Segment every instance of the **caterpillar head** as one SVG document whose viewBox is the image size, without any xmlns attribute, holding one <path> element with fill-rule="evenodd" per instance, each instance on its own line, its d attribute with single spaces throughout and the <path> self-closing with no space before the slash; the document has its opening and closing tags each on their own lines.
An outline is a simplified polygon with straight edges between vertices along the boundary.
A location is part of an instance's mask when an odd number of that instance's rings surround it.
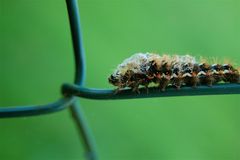
<svg viewBox="0 0 240 160">
<path fill-rule="evenodd" d="M 115 74 L 111 74 L 108 79 L 108 82 L 113 85 L 115 86 L 119 86 L 121 82 L 120 79 L 120 77 Z"/>
</svg>

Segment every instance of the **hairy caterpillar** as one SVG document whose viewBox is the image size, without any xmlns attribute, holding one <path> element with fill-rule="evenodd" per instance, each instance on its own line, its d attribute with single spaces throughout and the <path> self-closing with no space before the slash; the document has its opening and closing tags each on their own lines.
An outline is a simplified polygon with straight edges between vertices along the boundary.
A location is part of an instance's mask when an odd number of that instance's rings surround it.
<svg viewBox="0 0 240 160">
<path fill-rule="evenodd" d="M 150 53 L 137 53 L 123 61 L 117 68 L 114 72 L 108 79 L 109 83 L 117 87 L 116 94 L 121 89 L 127 87 L 131 88 L 135 92 L 139 93 L 139 86 L 145 86 L 148 93 L 148 87 L 150 83 L 157 84 L 160 90 L 164 92 L 168 85 L 172 85 L 178 89 L 183 85 L 187 86 L 191 86 L 195 89 L 199 85 L 204 85 L 211 86 L 222 81 L 229 83 L 240 83 L 240 77 L 239 70 L 235 68 L 230 64 L 209 64 L 205 61 L 199 62 L 195 57 L 188 55 L 173 55 L 175 56 L 167 55 L 161 55 Z"/>
</svg>

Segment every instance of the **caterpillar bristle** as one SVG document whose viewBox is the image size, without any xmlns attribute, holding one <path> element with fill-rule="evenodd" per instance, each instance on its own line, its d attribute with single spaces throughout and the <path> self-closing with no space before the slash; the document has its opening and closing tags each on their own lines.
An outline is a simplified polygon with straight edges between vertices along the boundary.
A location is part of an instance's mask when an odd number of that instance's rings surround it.
<svg viewBox="0 0 240 160">
<path fill-rule="evenodd" d="M 165 54 L 161 56 L 157 54 L 151 53 L 138 53 L 124 60 L 110 76 L 108 79 L 109 83 L 110 83 L 117 87 L 117 93 L 122 89 L 127 87 L 131 88 L 133 92 L 140 93 L 139 86 L 143 86 L 146 88 L 146 92 L 148 92 L 148 87 L 151 82 L 157 85 L 161 91 L 165 91 L 166 88 L 169 84 L 179 89 L 183 86 L 190 86 L 195 88 L 199 85 L 204 85 L 211 86 L 215 84 L 220 82 L 231 83 L 240 83 L 240 67 L 236 68 L 230 63 L 221 64 L 218 58 L 210 58 L 211 60 L 201 57 L 200 57 L 198 61 L 195 57 L 188 55 L 169 55 Z"/>
<path fill-rule="evenodd" d="M 208 59 L 205 57 L 200 56 L 199 61 L 199 63 L 208 63 Z"/>
</svg>

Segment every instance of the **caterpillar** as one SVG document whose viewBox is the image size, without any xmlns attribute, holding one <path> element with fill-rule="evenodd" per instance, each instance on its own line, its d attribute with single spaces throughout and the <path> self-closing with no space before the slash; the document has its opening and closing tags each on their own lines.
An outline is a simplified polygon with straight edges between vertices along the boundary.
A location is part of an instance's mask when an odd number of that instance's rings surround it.
<svg viewBox="0 0 240 160">
<path fill-rule="evenodd" d="M 131 88 L 133 92 L 140 93 L 139 86 L 144 86 L 148 94 L 148 87 L 150 83 L 156 84 L 161 91 L 165 91 L 166 87 L 170 85 L 174 86 L 176 89 L 180 89 L 182 85 L 183 86 L 190 86 L 195 88 L 199 85 L 206 85 L 210 87 L 215 84 L 220 82 L 231 83 L 240 83 L 240 78 L 239 69 L 235 68 L 230 64 L 219 64 L 221 63 L 210 64 L 205 60 L 197 60 L 197 58 L 193 56 L 187 55 L 162 55 L 151 53 L 138 53 L 126 59 L 120 64 L 119 64 L 114 72 L 109 76 L 108 81 L 111 84 L 117 87 L 116 92 L 117 94 L 122 89 L 127 88 Z"/>
</svg>

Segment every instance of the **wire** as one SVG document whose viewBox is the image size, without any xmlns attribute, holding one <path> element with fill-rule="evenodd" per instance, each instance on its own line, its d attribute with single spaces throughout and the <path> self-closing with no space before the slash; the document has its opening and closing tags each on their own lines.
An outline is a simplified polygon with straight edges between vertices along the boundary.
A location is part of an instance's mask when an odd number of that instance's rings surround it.
<svg viewBox="0 0 240 160">
<path fill-rule="evenodd" d="M 0 118 L 5 118 L 20 117 L 33 116 L 45 114 L 56 112 L 64 109 L 70 105 L 76 99 L 70 98 L 62 98 L 56 102 L 45 105 L 24 106 L 6 107 L 0 107 Z"/>
<path fill-rule="evenodd" d="M 64 84 L 62 87 L 62 92 L 67 95 L 74 95 L 80 97 L 89 99 L 106 100 L 130 99 L 138 98 L 142 98 L 163 97 L 184 96 L 190 96 L 211 95 L 217 95 L 236 94 L 240 94 L 240 84 L 221 84 L 213 85 L 212 87 L 204 86 L 198 86 L 197 88 L 187 87 L 182 87 L 181 89 L 177 90 L 176 89 L 172 87 L 168 87 L 165 92 L 160 92 L 159 88 L 153 87 L 154 88 L 149 88 L 149 93 L 146 93 L 145 87 L 140 89 L 140 94 L 134 93 L 129 89 L 125 89 L 116 94 L 114 90 L 104 89 L 94 89 L 82 87 L 76 85 L 68 84 Z"/>
<path fill-rule="evenodd" d="M 66 2 L 68 10 L 69 19 L 71 31 L 73 45 L 74 53 L 75 59 L 74 57 L 75 63 L 75 78 L 74 83 L 79 85 L 83 85 L 85 78 L 85 56 L 82 41 L 81 31 L 80 24 L 80 18 L 78 8 L 77 0 L 66 0 Z"/>
</svg>

